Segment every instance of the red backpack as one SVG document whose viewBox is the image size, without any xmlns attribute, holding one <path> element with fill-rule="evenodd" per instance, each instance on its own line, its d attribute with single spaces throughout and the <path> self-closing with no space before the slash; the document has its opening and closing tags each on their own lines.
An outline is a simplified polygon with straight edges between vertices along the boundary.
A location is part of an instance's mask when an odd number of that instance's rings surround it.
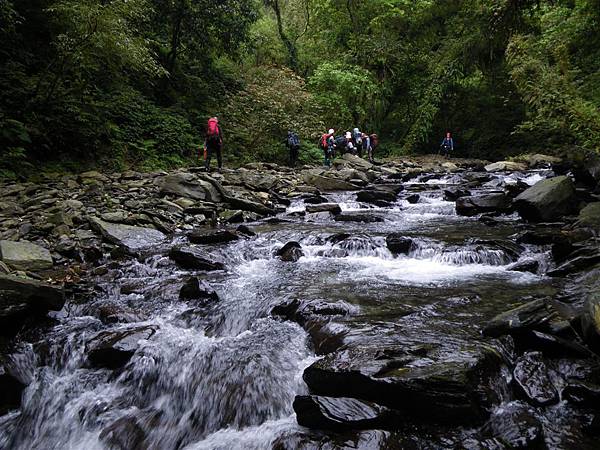
<svg viewBox="0 0 600 450">
<path fill-rule="evenodd" d="M 210 139 L 218 139 L 219 137 L 219 133 L 218 120 L 215 118 L 211 118 L 208 120 L 207 131 L 207 137 Z"/>
<path fill-rule="evenodd" d="M 322 149 L 326 149 L 328 147 L 327 140 L 329 139 L 330 135 L 326 133 L 327 134 L 323 134 L 320 141 L 320 145 Z"/>
</svg>

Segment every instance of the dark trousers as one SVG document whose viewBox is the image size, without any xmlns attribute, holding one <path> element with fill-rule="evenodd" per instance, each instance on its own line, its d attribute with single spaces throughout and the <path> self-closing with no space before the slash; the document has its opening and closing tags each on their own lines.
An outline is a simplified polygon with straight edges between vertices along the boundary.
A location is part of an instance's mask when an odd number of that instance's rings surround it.
<svg viewBox="0 0 600 450">
<path fill-rule="evenodd" d="M 210 163 L 212 156 L 213 152 L 216 152 L 218 167 L 220 170 L 222 167 L 222 150 L 221 152 L 222 147 L 221 143 L 217 141 L 207 141 L 206 148 L 207 146 L 207 156 L 205 162 L 205 169 L 208 171 L 210 168 Z"/>
<path fill-rule="evenodd" d="M 290 149 L 290 164 L 291 168 L 296 166 L 299 154 L 299 146 L 291 146 Z"/>
</svg>

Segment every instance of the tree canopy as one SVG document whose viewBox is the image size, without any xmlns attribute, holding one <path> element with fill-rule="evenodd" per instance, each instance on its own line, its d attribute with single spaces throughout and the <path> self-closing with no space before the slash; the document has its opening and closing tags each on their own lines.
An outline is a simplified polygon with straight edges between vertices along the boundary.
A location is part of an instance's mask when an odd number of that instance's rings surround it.
<svg viewBox="0 0 600 450">
<path fill-rule="evenodd" d="M 341 131 L 355 127 L 380 134 L 383 153 L 434 152 L 445 131 L 453 132 L 459 155 L 496 158 L 528 151 L 563 152 L 575 146 L 599 150 L 600 141 L 600 0 L 218 0 L 0 0 L 0 144 L 0 176 L 16 176 L 39 164 L 100 165 L 115 168 L 132 166 L 150 168 L 189 163 L 202 143 L 206 118 L 218 113 L 224 126 L 228 159 L 242 161 L 265 159 L 281 162 L 284 158 L 283 139 L 288 128 L 295 128 L 310 148 L 329 126 Z"/>
</svg>

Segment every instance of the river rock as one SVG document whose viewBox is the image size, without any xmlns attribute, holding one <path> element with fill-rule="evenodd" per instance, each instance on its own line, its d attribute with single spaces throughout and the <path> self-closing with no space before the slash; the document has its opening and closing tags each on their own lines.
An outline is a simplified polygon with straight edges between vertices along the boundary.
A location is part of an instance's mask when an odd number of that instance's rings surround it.
<svg viewBox="0 0 600 450">
<path fill-rule="evenodd" d="M 385 346 L 372 342 L 367 345 L 363 343 L 354 345 L 350 344 L 312 364 L 304 372 L 303 377 L 312 394 L 339 397 L 352 397 L 376 403 L 405 413 L 410 420 L 431 423 L 471 423 L 479 421 L 487 416 L 485 410 L 494 394 L 481 386 L 489 382 L 488 377 L 500 368 L 501 358 L 497 353 L 485 348 L 474 348 L 455 361 L 440 361 L 420 359 L 427 364 L 414 365 L 410 364 L 416 357 L 399 348 L 390 348 L 387 358 Z"/>
<path fill-rule="evenodd" d="M 461 197 L 456 200 L 456 211 L 458 215 L 471 216 L 482 213 L 491 212 L 508 212 L 511 207 L 511 200 L 505 193 L 493 193 L 476 196 Z"/>
<path fill-rule="evenodd" d="M 49 269 L 53 267 L 53 261 L 50 252 L 46 249 L 34 243 L 26 241 L 10 241 L 2 240 L 0 243 L 0 257 L 5 264 L 16 270 L 33 271 Z"/>
<path fill-rule="evenodd" d="M 458 198 L 471 196 L 471 192 L 465 189 L 455 187 L 451 187 L 443 190 L 444 198 L 445 201 L 456 201 Z"/>
<path fill-rule="evenodd" d="M 596 288 L 588 294 L 586 299 L 581 317 L 581 324 L 584 341 L 591 349 L 597 353 L 600 353 L 600 291 Z"/>
<path fill-rule="evenodd" d="M 342 210 L 339 204 L 333 203 L 320 203 L 322 204 L 310 205 L 306 205 L 306 212 L 311 213 L 328 212 L 334 215 L 341 214 Z"/>
<path fill-rule="evenodd" d="M 600 232 L 600 202 L 593 202 L 584 207 L 580 212 L 575 226 L 581 227 L 585 227 L 593 229 L 596 233 Z"/>
<path fill-rule="evenodd" d="M 256 232 L 255 232 L 247 226 L 242 224 L 243 225 L 239 225 L 236 229 L 236 233 L 237 232 L 248 237 L 251 237 L 256 236 Z"/>
<path fill-rule="evenodd" d="M 527 155 L 525 159 L 530 169 L 537 169 L 546 168 L 550 167 L 554 165 L 560 164 L 564 161 L 559 157 L 542 154 L 534 154 L 532 155 Z"/>
<path fill-rule="evenodd" d="M 188 234 L 187 236 L 190 242 L 194 244 L 201 244 L 205 245 L 212 244 L 218 244 L 231 242 L 239 239 L 239 236 L 237 234 L 227 230 L 222 231 L 210 232 L 202 231 L 194 231 Z"/>
<path fill-rule="evenodd" d="M 539 261 L 533 258 L 529 258 L 521 261 L 516 261 L 518 262 L 512 264 L 507 267 L 507 270 L 522 272 L 527 272 L 537 274 L 539 269 Z"/>
<path fill-rule="evenodd" d="M 559 399 L 558 392 L 551 379 L 547 368 L 542 358 L 542 354 L 538 352 L 530 352 L 520 357 L 516 362 L 513 374 L 515 383 L 529 401 L 538 406 L 544 406 L 557 403 Z"/>
<path fill-rule="evenodd" d="M 341 340 L 347 329 L 342 325 L 330 322 L 332 319 L 344 317 L 349 315 L 356 309 L 349 304 L 341 301 L 335 302 L 328 302 L 316 300 L 308 301 L 303 301 L 296 299 L 282 303 L 274 307 L 271 312 L 272 315 L 298 323 L 310 336 L 316 353 L 319 355 L 329 353 L 339 348 L 342 344 Z"/>
<path fill-rule="evenodd" d="M 386 236 L 386 244 L 388 249 L 394 254 L 403 254 L 407 255 L 412 247 L 413 241 L 412 239 L 401 235 L 401 234 L 394 233 Z"/>
<path fill-rule="evenodd" d="M 177 246 L 170 250 L 169 257 L 181 267 L 185 269 L 192 269 L 209 271 L 224 270 L 224 264 L 212 259 L 209 254 L 195 247 Z"/>
<path fill-rule="evenodd" d="M 140 326 L 130 328 L 105 331 L 100 332 L 86 342 L 86 351 L 88 358 L 92 366 L 113 369 L 117 369 L 123 367 L 131 358 L 138 348 L 140 340 L 148 340 L 156 333 L 157 328 L 153 326 Z"/>
<path fill-rule="evenodd" d="M 290 241 L 278 250 L 277 249 L 276 254 L 282 261 L 289 262 L 297 262 L 304 254 L 301 246 L 298 242 Z"/>
<path fill-rule="evenodd" d="M 207 181 L 200 179 L 196 175 L 189 173 L 181 172 L 168 175 L 157 179 L 156 182 L 158 184 L 161 194 L 169 194 L 192 199 L 213 202 L 220 202 L 223 200 L 220 192 L 213 184 Z"/>
<path fill-rule="evenodd" d="M 514 205 L 519 214 L 523 219 L 534 222 L 551 221 L 558 219 L 568 214 L 576 212 L 578 207 L 578 201 L 574 185 L 570 178 L 566 176 L 560 176 L 558 177 L 542 180 L 516 197 L 514 201 Z"/>
<path fill-rule="evenodd" d="M 335 216 L 334 220 L 342 222 L 358 222 L 367 223 L 384 222 L 384 218 L 380 216 L 372 214 L 366 213 L 346 213 Z"/>
<path fill-rule="evenodd" d="M 498 161 L 500 162 L 493 163 L 485 166 L 485 170 L 488 172 L 521 171 L 526 171 L 527 169 L 526 165 L 522 163 L 515 162 L 509 161 Z"/>
<path fill-rule="evenodd" d="M 26 386 L 21 379 L 12 372 L 9 366 L 0 361 L 0 416 L 11 410 L 19 408 L 21 404 L 21 395 Z"/>
<path fill-rule="evenodd" d="M 130 252 L 135 252 L 147 248 L 152 248 L 162 243 L 166 237 L 163 233 L 153 228 L 141 227 L 106 222 L 97 218 L 90 218 L 90 226 L 102 235 L 106 240 L 123 248 Z"/>
<path fill-rule="evenodd" d="M 405 199 L 407 201 L 411 204 L 415 204 L 419 202 L 420 200 L 420 195 L 415 193 L 415 194 L 408 195 Z"/>
<path fill-rule="evenodd" d="M 513 334 L 536 329 L 543 330 L 547 330 L 550 323 L 556 318 L 556 314 L 544 299 L 537 299 L 502 313 L 491 319 L 483 329 L 483 335 L 491 337 L 498 337 L 509 334 Z"/>
<path fill-rule="evenodd" d="M 303 198 L 305 204 L 313 204 L 328 203 L 329 201 L 327 198 L 321 195 L 310 195 Z"/>
<path fill-rule="evenodd" d="M 407 436 L 407 446 L 403 447 L 400 443 L 404 437 L 392 432 L 383 430 L 348 431 L 341 433 L 324 433 L 317 431 L 311 431 L 305 429 L 281 434 L 272 444 L 271 450 L 400 450 L 404 448 L 414 448 L 411 445 L 411 437 Z"/>
<path fill-rule="evenodd" d="M 588 151 L 582 156 L 581 161 L 576 162 L 574 169 L 574 174 L 577 181 L 582 183 L 593 189 L 597 188 L 600 183 L 600 157 L 596 151 Z"/>
<path fill-rule="evenodd" d="M 134 416 L 125 416 L 116 420 L 102 430 L 98 438 L 111 449 L 118 450 L 144 450 L 148 448 L 146 440 L 146 436 L 144 431 Z"/>
<path fill-rule="evenodd" d="M 378 186 L 373 188 L 366 190 L 361 191 L 357 193 L 357 201 L 361 202 L 372 203 L 379 201 L 394 202 L 396 199 L 399 191 L 397 188 L 385 186 Z"/>
<path fill-rule="evenodd" d="M 271 215 L 275 214 L 275 210 L 260 203 L 250 200 L 239 197 L 233 196 L 225 196 L 224 199 L 232 208 L 250 212 L 265 216 Z"/>
<path fill-rule="evenodd" d="M 182 300 L 195 300 L 218 301 L 219 297 L 212 287 L 204 280 L 200 280 L 196 277 L 190 277 L 180 289 L 179 298 Z"/>
<path fill-rule="evenodd" d="M 0 275 L 0 324 L 7 329 L 0 331 L 0 333 L 13 329 L 29 316 L 35 316 L 44 315 L 49 311 L 58 311 L 62 309 L 65 301 L 64 297 L 64 293 L 61 288 L 34 280 L 8 275 Z"/>
<path fill-rule="evenodd" d="M 322 191 L 342 191 L 355 190 L 357 186 L 341 179 L 330 177 L 320 175 L 312 173 L 308 173 L 305 177 L 305 182 L 308 184 L 313 186 Z"/>
<path fill-rule="evenodd" d="M 597 244 L 579 248 L 577 251 L 572 252 L 567 256 L 568 260 L 563 263 L 554 269 L 547 272 L 547 275 L 553 277 L 563 277 L 586 269 L 600 263 L 600 248 Z"/>
<path fill-rule="evenodd" d="M 391 425 L 397 415 L 389 409 L 373 403 L 352 398 L 338 398 L 308 395 L 302 395 L 295 398 L 293 406 L 299 425 L 315 429 L 323 429 L 339 431 L 353 429 L 385 428 Z"/>
<path fill-rule="evenodd" d="M 543 448 L 543 429 L 542 425 L 535 416 L 535 412 L 528 406 L 519 401 L 515 401 L 502 405 L 493 412 L 487 425 L 491 431 L 492 435 L 498 439 L 510 449 L 524 449 Z"/>
<path fill-rule="evenodd" d="M 594 409 L 596 410 L 600 410 L 600 385 L 590 382 L 582 380 L 570 380 L 564 388 L 562 392 L 562 398 L 581 407 Z"/>
</svg>

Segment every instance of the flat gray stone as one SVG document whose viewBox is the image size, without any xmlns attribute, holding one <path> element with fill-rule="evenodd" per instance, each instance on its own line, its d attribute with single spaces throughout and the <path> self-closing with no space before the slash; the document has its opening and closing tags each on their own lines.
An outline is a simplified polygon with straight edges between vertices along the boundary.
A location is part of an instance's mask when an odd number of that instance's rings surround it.
<svg viewBox="0 0 600 450">
<path fill-rule="evenodd" d="M 161 232 L 152 228 L 142 227 L 120 224 L 106 222 L 97 218 L 91 218 L 90 223 L 91 227 L 102 235 L 108 241 L 112 243 L 126 248 L 131 251 L 135 251 L 154 246 L 159 244 L 165 240 L 166 236 Z"/>
<path fill-rule="evenodd" d="M 12 241 L 2 240 L 0 243 L 0 257 L 4 263 L 16 270 L 32 271 L 39 270 L 49 269 L 53 267 L 53 261 L 50 252 L 46 249 L 38 245 L 28 241 Z"/>
</svg>

